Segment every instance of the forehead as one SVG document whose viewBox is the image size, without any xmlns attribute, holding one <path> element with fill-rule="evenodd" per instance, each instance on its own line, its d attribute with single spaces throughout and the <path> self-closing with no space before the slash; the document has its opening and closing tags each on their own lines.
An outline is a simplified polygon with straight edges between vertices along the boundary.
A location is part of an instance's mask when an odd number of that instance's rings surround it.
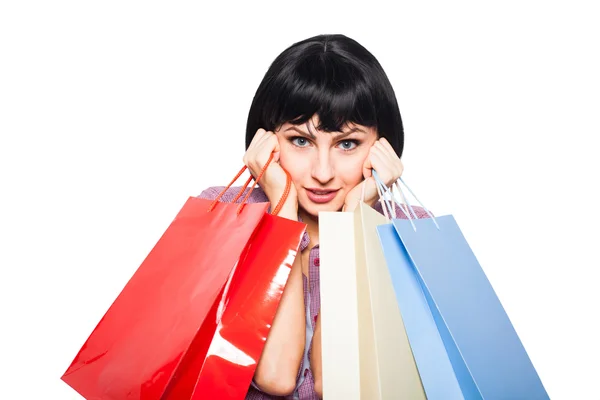
<svg viewBox="0 0 600 400">
<path fill-rule="evenodd" d="M 287 128 L 294 127 L 300 128 L 303 131 L 317 135 L 321 135 L 325 134 L 329 135 L 336 132 L 331 132 L 323 131 L 316 128 L 320 125 L 320 120 L 317 114 L 315 114 L 306 122 L 302 124 L 293 124 L 289 122 L 284 123 L 281 127 L 281 130 L 286 130 Z M 363 132 L 367 134 L 376 134 L 376 129 L 362 125 L 349 121 L 347 121 L 344 125 L 342 129 L 339 133 L 346 133 L 354 131 Z"/>
</svg>

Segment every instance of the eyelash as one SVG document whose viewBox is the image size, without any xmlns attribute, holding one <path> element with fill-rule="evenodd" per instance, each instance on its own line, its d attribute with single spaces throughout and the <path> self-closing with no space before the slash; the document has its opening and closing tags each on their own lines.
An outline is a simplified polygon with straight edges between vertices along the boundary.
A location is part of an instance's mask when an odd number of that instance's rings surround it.
<svg viewBox="0 0 600 400">
<path fill-rule="evenodd" d="M 350 149 L 343 149 L 342 147 L 342 151 L 347 152 L 351 151 L 357 148 L 360 144 L 360 142 L 356 140 L 344 140 L 340 142 L 337 144 L 346 143 L 350 143 L 355 145 Z M 306 140 L 307 142 L 310 141 L 306 138 L 301 136 L 298 136 L 290 138 L 290 142 L 295 146 L 300 148 L 304 148 L 308 146 L 300 146 L 295 142 L 299 139 Z"/>
</svg>

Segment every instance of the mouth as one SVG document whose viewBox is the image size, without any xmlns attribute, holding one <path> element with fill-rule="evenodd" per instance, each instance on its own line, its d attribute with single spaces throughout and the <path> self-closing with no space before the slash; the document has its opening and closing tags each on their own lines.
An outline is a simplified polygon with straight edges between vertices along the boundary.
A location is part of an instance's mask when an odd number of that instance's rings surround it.
<svg viewBox="0 0 600 400">
<path fill-rule="evenodd" d="M 336 196 L 339 189 L 335 190 L 315 189 L 308 189 L 307 187 L 306 191 L 308 197 L 312 202 L 320 204 L 327 203 L 333 200 Z"/>
</svg>

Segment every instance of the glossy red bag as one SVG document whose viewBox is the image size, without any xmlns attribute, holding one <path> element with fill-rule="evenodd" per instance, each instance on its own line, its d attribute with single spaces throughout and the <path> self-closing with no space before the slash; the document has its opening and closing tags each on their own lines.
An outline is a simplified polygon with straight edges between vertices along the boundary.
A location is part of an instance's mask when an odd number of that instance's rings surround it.
<svg viewBox="0 0 600 400">
<path fill-rule="evenodd" d="M 168 389 L 164 398 L 169 400 L 188 399 L 193 388 L 192 400 L 210 399 L 229 400 L 240 400 L 244 399 L 250 385 L 295 258 L 305 229 L 305 224 L 274 216 L 265 214 L 225 287 L 217 307 L 212 312 L 217 314 L 215 319 L 207 319 L 186 359 L 196 367 L 182 364 L 182 369 L 187 376 L 178 383 L 177 376 L 173 381 L 176 386 Z"/>
<path fill-rule="evenodd" d="M 305 225 L 266 214 L 268 203 L 248 204 L 230 204 L 190 197 L 186 203 L 106 313 L 85 343 L 61 379 L 87 399 L 144 399 L 190 399 L 201 371 L 208 373 L 217 369 L 203 368 L 207 351 L 214 338 L 219 322 L 229 322 L 227 315 L 238 313 L 230 305 L 235 304 L 243 309 L 244 281 L 235 278 L 238 269 L 241 275 L 264 267 L 247 261 L 266 236 L 259 234 L 269 232 L 269 221 L 277 220 L 281 223 L 277 233 L 292 253 L 297 251 Z M 289 269 L 290 262 L 283 259 L 277 265 Z M 264 336 L 264 329 L 245 334 Z M 278 292 L 282 286 L 279 279 L 275 286 Z M 250 353 L 263 352 L 255 346 Z M 265 311 L 274 304 L 267 301 Z M 287 239 L 297 243 L 294 248 Z M 236 343 L 244 350 L 244 343 Z M 203 397 L 198 389 L 196 396 Z M 244 365 L 246 372 L 251 365 Z"/>
</svg>

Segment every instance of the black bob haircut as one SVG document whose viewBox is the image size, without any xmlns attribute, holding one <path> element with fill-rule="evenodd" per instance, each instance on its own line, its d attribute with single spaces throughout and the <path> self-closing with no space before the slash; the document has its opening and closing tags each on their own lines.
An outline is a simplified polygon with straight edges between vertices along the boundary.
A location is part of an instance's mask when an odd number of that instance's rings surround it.
<svg viewBox="0 0 600 400">
<path fill-rule="evenodd" d="M 377 129 L 379 136 L 387 139 L 401 158 L 404 141 L 403 125 L 395 93 L 387 76 L 376 58 L 366 49 L 356 41 L 341 34 L 328 34 L 315 36 L 293 44 L 279 55 L 270 66 L 258 88 L 251 104 L 246 127 L 246 150 L 259 127 L 273 132 L 286 122 L 298 125 L 306 123 L 314 114 L 318 115 L 320 124 L 317 129 L 327 132 L 341 131 L 347 123 L 353 123 Z"/>
</svg>

